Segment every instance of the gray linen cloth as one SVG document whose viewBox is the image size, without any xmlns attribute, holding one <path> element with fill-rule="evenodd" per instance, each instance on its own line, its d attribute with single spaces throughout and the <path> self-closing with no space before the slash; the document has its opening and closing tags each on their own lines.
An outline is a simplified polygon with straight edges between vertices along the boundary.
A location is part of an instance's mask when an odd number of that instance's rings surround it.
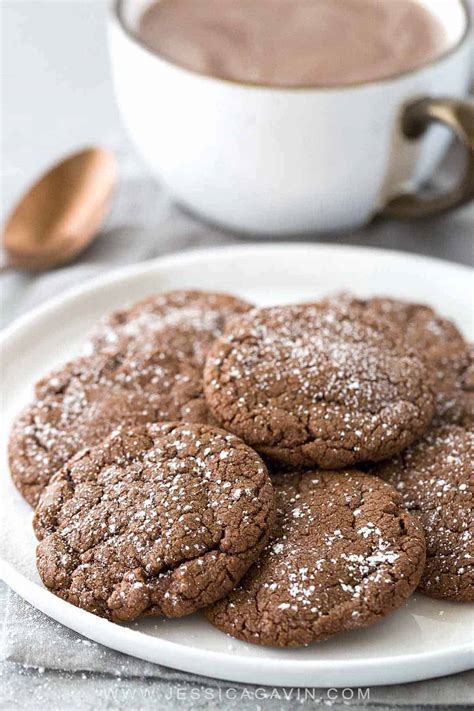
<svg viewBox="0 0 474 711">
<path fill-rule="evenodd" d="M 336 709 L 345 705 L 390 708 L 395 706 L 427 709 L 439 705 L 459 707 L 470 705 L 474 677 L 469 672 L 442 679 L 389 687 L 372 687 L 369 698 L 339 691 L 332 699 L 324 689 L 313 690 L 306 696 L 293 690 L 262 689 L 195 676 L 135 659 L 108 649 L 86 639 L 55 622 L 30 606 L 3 585 L 0 589 L 0 618 L 3 622 L 0 651 L 3 662 L 0 668 L 0 708 L 69 709 L 169 709 L 173 708 L 266 709 L 284 709 L 302 706 L 331 705 Z M 174 205 L 166 193 L 150 179 L 137 178 L 123 183 L 116 196 L 112 212 L 98 239 L 76 263 L 39 276 L 11 273 L 0 276 L 1 312 L 5 324 L 50 297 L 116 266 L 137 262 L 184 248 L 241 243 L 243 239 L 199 222 Z M 471 264 L 473 260 L 474 205 L 444 217 L 412 224 L 377 221 L 361 231 L 323 238 L 325 242 L 369 245 L 409 251 Z M 444 169 L 447 177 L 450 173 L 450 160 Z"/>
</svg>

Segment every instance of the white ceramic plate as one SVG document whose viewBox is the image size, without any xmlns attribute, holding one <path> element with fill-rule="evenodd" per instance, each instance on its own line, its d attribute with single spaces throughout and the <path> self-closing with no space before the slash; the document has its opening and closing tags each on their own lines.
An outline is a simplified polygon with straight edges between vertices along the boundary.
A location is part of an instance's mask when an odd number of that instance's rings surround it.
<svg viewBox="0 0 474 711">
<path fill-rule="evenodd" d="M 377 625 L 301 649 L 283 650 L 269 649 L 238 642 L 215 630 L 199 615 L 177 620 L 147 619 L 128 626 L 114 624 L 98 618 L 59 599 L 42 587 L 35 569 L 35 540 L 30 527 L 31 511 L 13 487 L 8 474 L 5 450 L 11 419 L 30 398 L 33 383 L 48 370 L 77 351 L 85 335 L 100 316 L 122 304 L 158 291 L 189 287 L 230 291 L 261 304 L 304 300 L 344 289 L 361 295 L 380 294 L 429 303 L 454 320 L 469 338 L 473 338 L 472 309 L 472 270 L 454 264 L 388 251 L 343 246 L 266 244 L 187 252 L 127 268 L 90 282 L 46 304 L 21 319 L 4 333 L 1 342 L 4 420 L 1 435 L 1 456 L 0 499 L 3 508 L 0 538 L 3 577 L 10 586 L 37 608 L 70 628 L 106 646 L 154 662 L 195 673 L 235 681 L 260 684 L 296 686 L 351 686 L 390 684 L 440 676 L 468 669 L 473 663 L 474 606 L 435 601 L 418 593 L 401 609 Z"/>
</svg>

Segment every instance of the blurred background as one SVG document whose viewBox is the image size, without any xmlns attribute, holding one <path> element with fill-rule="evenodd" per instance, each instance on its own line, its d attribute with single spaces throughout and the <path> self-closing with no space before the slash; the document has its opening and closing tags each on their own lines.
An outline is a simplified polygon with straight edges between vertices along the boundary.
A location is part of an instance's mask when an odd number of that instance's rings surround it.
<svg viewBox="0 0 474 711">
<path fill-rule="evenodd" d="M 145 170 L 128 144 L 122 127 L 114 96 L 110 73 L 106 37 L 106 20 L 110 2 L 104 0 L 7 0 L 1 3 L 2 11 L 2 185 L 3 194 L 2 216 L 35 176 L 57 159 L 79 147 L 94 144 L 109 146 L 118 151 L 122 170 L 127 175 L 138 175 Z"/>
<path fill-rule="evenodd" d="M 211 244 L 227 244 L 249 239 L 222 231 L 199 221 L 175 205 L 168 195 L 152 177 L 130 142 L 122 125 L 113 91 L 106 38 L 106 26 L 110 3 L 105 0 L 2 0 L 1 5 L 1 99 L 1 150 L 2 222 L 25 189 L 51 164 L 77 149 L 92 145 L 101 145 L 112 149 L 118 157 L 120 180 L 112 207 L 98 238 L 74 264 L 59 268 L 41 276 L 9 271 L 1 276 L 2 319 L 5 323 L 45 298 L 105 269 L 150 258 L 173 250 Z M 377 220 L 364 229 L 349 233 L 313 237 L 321 241 L 387 247 L 440 257 L 463 263 L 473 264 L 474 208 L 472 204 L 443 217 L 408 223 Z M 437 188 L 445 188 L 460 172 L 460 152 L 453 149 L 437 172 Z"/>
</svg>

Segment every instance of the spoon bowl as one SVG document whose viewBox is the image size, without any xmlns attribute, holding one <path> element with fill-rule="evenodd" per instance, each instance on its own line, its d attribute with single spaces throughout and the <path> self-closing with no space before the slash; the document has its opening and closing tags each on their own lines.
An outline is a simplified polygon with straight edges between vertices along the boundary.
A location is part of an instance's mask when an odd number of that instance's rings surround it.
<svg viewBox="0 0 474 711">
<path fill-rule="evenodd" d="M 68 262 L 78 255 L 94 238 L 108 210 L 117 179 L 117 170 L 115 156 L 111 151 L 100 148 L 90 148 L 74 154 L 57 164 L 40 178 L 19 201 L 7 220 L 4 228 L 3 245 L 8 267 L 30 271 L 44 270 Z"/>
</svg>

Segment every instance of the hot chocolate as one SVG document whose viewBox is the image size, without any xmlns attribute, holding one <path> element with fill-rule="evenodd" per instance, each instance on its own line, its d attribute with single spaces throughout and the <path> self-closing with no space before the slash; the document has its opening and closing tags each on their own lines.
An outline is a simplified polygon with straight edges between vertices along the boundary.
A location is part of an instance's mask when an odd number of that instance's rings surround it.
<svg viewBox="0 0 474 711">
<path fill-rule="evenodd" d="M 150 5 L 142 16 L 138 28 L 138 35 L 144 44 L 159 55 L 179 65 L 197 72 L 229 80 L 277 86 L 338 86 L 377 80 L 397 75 L 428 63 L 446 50 L 447 38 L 444 28 L 434 15 L 419 0 L 161 0 Z"/>
</svg>

